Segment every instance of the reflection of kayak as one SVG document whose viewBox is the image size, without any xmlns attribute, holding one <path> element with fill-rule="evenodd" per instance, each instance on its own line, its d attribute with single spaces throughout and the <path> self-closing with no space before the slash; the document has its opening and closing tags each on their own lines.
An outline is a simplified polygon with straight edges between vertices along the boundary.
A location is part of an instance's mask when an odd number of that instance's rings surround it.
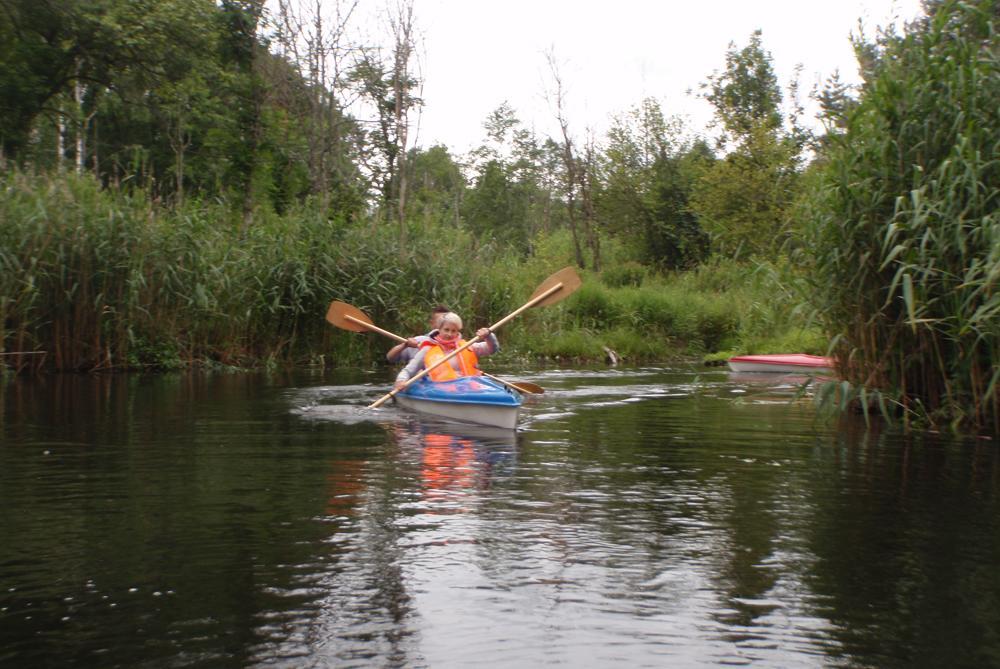
<svg viewBox="0 0 1000 669">
<path fill-rule="evenodd" d="M 416 438 L 426 441 L 426 437 L 433 434 L 446 435 L 455 440 L 471 440 L 479 447 L 494 449 L 509 450 L 516 448 L 517 440 L 517 432 L 508 428 L 442 419 L 425 414 L 414 419 Z"/>
<path fill-rule="evenodd" d="M 422 378 L 394 396 L 403 407 L 419 412 L 464 422 L 510 429 L 515 429 L 522 399 L 519 394 L 490 379 L 482 377 L 465 377 L 450 381 L 435 382 Z"/>
<path fill-rule="evenodd" d="M 771 354 L 769 355 L 752 355 L 736 356 L 729 359 L 728 364 L 731 370 L 737 372 L 758 372 L 812 374 L 833 374 L 834 361 L 828 357 L 800 354 Z"/>
</svg>

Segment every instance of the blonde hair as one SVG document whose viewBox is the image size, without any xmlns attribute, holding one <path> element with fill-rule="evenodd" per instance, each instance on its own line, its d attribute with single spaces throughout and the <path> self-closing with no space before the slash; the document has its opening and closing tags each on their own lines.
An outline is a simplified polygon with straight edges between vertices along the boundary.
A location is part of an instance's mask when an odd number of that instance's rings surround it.
<svg viewBox="0 0 1000 669">
<path fill-rule="evenodd" d="M 453 312 L 447 312 L 441 316 L 438 326 L 439 328 L 443 326 L 446 322 L 452 322 L 457 326 L 460 331 L 463 327 L 463 323 L 461 317 L 457 314 Z"/>
</svg>

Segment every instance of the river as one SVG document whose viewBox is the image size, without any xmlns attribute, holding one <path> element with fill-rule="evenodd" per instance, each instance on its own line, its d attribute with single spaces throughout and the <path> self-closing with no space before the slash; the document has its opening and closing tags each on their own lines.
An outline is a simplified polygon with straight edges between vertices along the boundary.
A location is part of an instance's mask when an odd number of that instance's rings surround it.
<svg viewBox="0 0 1000 669">
<path fill-rule="evenodd" d="M 505 377 L 539 383 L 547 392 L 527 398 L 517 433 L 464 427 L 422 419 L 393 407 L 365 410 L 390 384 L 386 369 L 284 374 L 194 374 L 27 377 L 4 381 L 0 400 L 0 666 L 7 667 L 885 667 L 1000 667 L 1000 460 L 996 441 L 925 434 L 907 436 L 856 417 L 821 417 L 796 379 L 679 365 L 618 369 L 506 369 Z"/>
</svg>

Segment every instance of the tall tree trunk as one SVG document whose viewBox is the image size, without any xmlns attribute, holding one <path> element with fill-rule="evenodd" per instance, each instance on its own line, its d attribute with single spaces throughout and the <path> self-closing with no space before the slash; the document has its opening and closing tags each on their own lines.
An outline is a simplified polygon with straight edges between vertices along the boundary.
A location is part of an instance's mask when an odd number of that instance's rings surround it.
<svg viewBox="0 0 1000 669">
<path fill-rule="evenodd" d="M 78 79 L 74 83 L 74 100 L 76 105 L 75 142 L 75 169 L 78 174 L 83 172 L 85 160 L 85 137 L 86 125 L 85 116 L 83 110 L 83 100 L 85 93 L 85 88 Z"/>
<path fill-rule="evenodd" d="M 577 167 L 565 112 L 565 97 L 560 75 L 554 54 L 550 51 L 547 56 L 555 87 L 554 98 L 556 117 L 559 123 L 563 139 L 562 152 L 561 152 L 565 174 L 565 190 L 567 198 L 567 215 L 574 247 L 574 251 L 577 265 L 582 269 L 586 267 L 579 236 L 576 214 L 576 205 L 575 198 L 577 179 Z"/>
<path fill-rule="evenodd" d="M 64 110 L 64 104 L 62 100 L 63 96 L 60 96 L 60 102 L 58 108 L 56 135 L 56 162 L 57 170 L 61 172 L 64 170 L 65 152 L 66 116 Z"/>
<path fill-rule="evenodd" d="M 571 144 L 566 136 L 566 132 L 564 128 L 564 160 L 566 172 L 566 181 L 565 186 L 567 198 L 567 216 L 570 228 L 576 262 L 581 269 L 586 267 L 578 230 L 578 224 L 576 216 L 576 201 L 575 197 L 576 185 L 576 172 Z"/>
<path fill-rule="evenodd" d="M 183 204 L 184 196 L 184 183 L 185 157 L 186 149 L 190 144 L 190 136 L 184 132 L 184 113 L 182 110 L 179 116 L 176 120 L 175 126 L 175 130 L 171 139 L 171 145 L 174 151 L 175 165 L 175 198 L 178 205 Z"/>
<path fill-rule="evenodd" d="M 406 240 L 405 218 L 408 181 L 407 166 L 407 154 L 409 134 L 409 112 L 415 103 L 410 93 L 413 83 L 410 72 L 411 68 L 411 60 L 415 46 L 413 31 L 413 0 L 403 0 L 397 6 L 396 13 L 391 20 L 395 42 L 394 51 L 394 64 L 392 76 L 394 99 L 394 117 L 397 154 L 396 204 L 401 243 Z"/>
<path fill-rule="evenodd" d="M 595 181 L 595 153 L 592 142 L 588 142 L 585 149 L 580 181 L 582 206 L 589 248 L 591 252 L 592 264 L 594 271 L 601 271 L 601 256 L 599 232 L 597 228 L 597 219 L 593 199 L 593 185 Z"/>
</svg>

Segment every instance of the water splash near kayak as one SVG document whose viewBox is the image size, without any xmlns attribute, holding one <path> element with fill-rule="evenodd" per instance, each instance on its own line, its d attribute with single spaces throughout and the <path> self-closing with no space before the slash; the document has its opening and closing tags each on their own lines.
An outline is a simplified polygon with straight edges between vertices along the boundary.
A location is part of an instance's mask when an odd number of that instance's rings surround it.
<svg viewBox="0 0 1000 669">
<path fill-rule="evenodd" d="M 298 407 L 292 408 L 292 414 L 307 420 L 334 422 L 350 425 L 368 422 L 379 423 L 383 422 L 396 412 L 391 409 L 384 411 L 369 409 L 363 405 L 333 404 L 335 405 L 318 404 L 312 406 Z"/>
<path fill-rule="evenodd" d="M 374 423 L 393 422 L 396 418 L 398 413 L 391 405 L 381 409 L 369 409 L 367 405 L 372 397 L 377 397 L 383 387 L 370 384 L 357 384 L 337 386 L 322 386 L 296 389 L 289 394 L 290 413 L 306 420 L 332 422 L 350 425 L 369 422 Z"/>
</svg>

